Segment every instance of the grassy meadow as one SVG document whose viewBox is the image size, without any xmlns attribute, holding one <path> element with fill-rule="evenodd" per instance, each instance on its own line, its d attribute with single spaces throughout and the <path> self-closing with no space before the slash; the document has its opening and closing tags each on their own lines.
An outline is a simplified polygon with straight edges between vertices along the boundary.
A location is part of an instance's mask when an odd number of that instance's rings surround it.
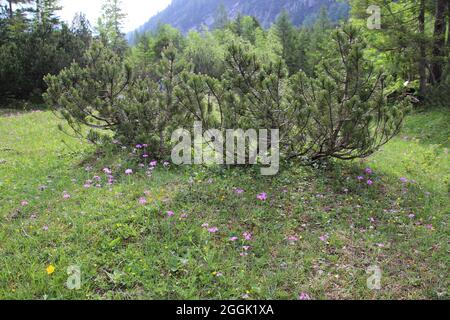
<svg viewBox="0 0 450 320">
<path fill-rule="evenodd" d="M 294 164 L 283 167 L 276 177 L 262 177 L 257 168 L 219 168 L 163 166 L 160 162 L 152 172 L 131 161 L 126 149 L 121 156 L 107 150 L 100 153 L 92 145 L 61 133 L 57 127 L 59 120 L 50 112 L 40 111 L 17 114 L 4 112 L 0 118 L 0 299 L 296 299 L 303 294 L 315 299 L 449 299 L 448 236 L 450 162 L 448 152 L 450 145 L 450 112 L 440 109 L 413 113 L 407 119 L 402 133 L 369 159 L 348 162 L 334 161 L 329 167 L 315 169 Z M 81 273 L 81 288 L 75 291 L 66 287 L 69 266 L 79 266 Z M 367 279 L 372 275 L 365 271 L 371 266 L 378 266 L 382 273 L 380 290 L 367 289 Z M 109 182 L 103 168 L 109 168 L 113 177 Z M 126 169 L 133 169 L 133 174 L 125 175 Z"/>
</svg>

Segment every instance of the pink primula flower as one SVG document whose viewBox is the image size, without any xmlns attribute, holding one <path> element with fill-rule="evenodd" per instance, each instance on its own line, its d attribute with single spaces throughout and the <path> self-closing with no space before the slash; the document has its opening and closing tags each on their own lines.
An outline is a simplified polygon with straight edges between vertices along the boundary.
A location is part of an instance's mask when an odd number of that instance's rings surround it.
<svg viewBox="0 0 450 320">
<path fill-rule="evenodd" d="M 244 239 L 249 241 L 252 240 L 252 234 L 249 232 L 244 232 L 243 235 Z"/>
<path fill-rule="evenodd" d="M 311 298 L 307 293 L 303 292 L 301 293 L 300 294 L 298 298 L 298 300 L 311 300 Z"/>
<path fill-rule="evenodd" d="M 257 195 L 257 199 L 263 201 L 267 199 L 267 195 L 264 191 L 263 193 L 261 193 Z"/>
<path fill-rule="evenodd" d="M 209 233 L 216 233 L 220 230 L 216 227 L 212 227 L 207 229 Z"/>
</svg>

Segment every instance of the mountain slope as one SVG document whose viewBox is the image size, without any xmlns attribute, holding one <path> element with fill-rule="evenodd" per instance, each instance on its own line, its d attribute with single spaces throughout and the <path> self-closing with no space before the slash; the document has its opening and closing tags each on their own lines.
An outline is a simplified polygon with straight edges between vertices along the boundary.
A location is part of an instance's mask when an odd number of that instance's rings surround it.
<svg viewBox="0 0 450 320">
<path fill-rule="evenodd" d="M 256 17 L 264 27 L 268 27 L 272 24 L 284 8 L 288 11 L 295 25 L 311 24 L 314 20 L 323 5 L 328 8 L 330 19 L 335 21 L 347 16 L 348 12 L 348 5 L 346 1 L 338 0 L 173 0 L 171 4 L 163 11 L 154 16 L 145 24 L 136 31 L 140 32 L 151 31 L 156 29 L 159 24 L 164 23 L 170 24 L 185 33 L 192 29 L 198 29 L 203 25 L 210 27 L 214 26 L 215 16 L 221 4 L 223 4 L 228 13 L 229 18 L 234 18 L 240 13 L 244 15 L 250 15 Z"/>
</svg>

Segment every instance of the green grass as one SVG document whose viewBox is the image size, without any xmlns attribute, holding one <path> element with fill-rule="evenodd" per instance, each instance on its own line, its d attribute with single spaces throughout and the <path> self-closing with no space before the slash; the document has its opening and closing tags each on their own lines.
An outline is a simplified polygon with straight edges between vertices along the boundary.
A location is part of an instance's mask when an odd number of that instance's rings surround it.
<svg viewBox="0 0 450 320">
<path fill-rule="evenodd" d="M 123 156 L 96 153 L 94 147 L 62 134 L 57 129 L 58 120 L 49 112 L 38 112 L 15 115 L 7 114 L 0 119 L 0 298 L 25 299 L 239 299 L 246 295 L 251 299 L 296 299 L 302 291 L 317 299 L 448 299 L 448 230 L 450 161 L 448 157 L 449 137 L 449 112 L 436 110 L 410 116 L 401 135 L 368 160 L 349 163 L 336 162 L 327 170 L 315 170 L 294 165 L 284 168 L 276 177 L 262 177 L 256 169 L 206 169 L 201 167 L 169 168 L 158 167 L 150 178 L 136 165 L 134 176 L 128 177 L 122 173 L 133 165 Z M 378 265 L 382 271 L 381 290 L 368 290 L 366 283 L 368 266 Z M 82 283 L 80 291 L 66 288 L 68 266 L 81 266 Z M 373 168 L 372 186 L 357 180 L 366 167 Z M 96 175 L 102 177 L 101 188 L 84 188 L 85 181 Z M 110 167 L 117 181 L 111 186 L 106 185 L 103 167 Z M 205 223 L 220 230 L 212 235 L 201 225 Z M 267 192 L 267 201 L 256 200 L 256 194 Z M 243 240 L 243 232 L 252 232 L 252 240 Z M 45 269 L 51 264 L 56 270 L 49 275 Z M 147 197 L 147 205 L 138 204 L 140 197 Z M 296 236 L 299 241 L 289 242 L 288 236 Z M 234 188 L 246 190 L 243 194 L 237 195 Z M 240 237 L 235 243 L 228 239 L 233 236 Z M 69 199 L 63 199 L 64 192 L 71 194 Z M 408 178 L 408 183 L 400 182 L 401 177 Z M 170 209 L 176 216 L 166 217 Z M 252 247 L 246 252 L 243 248 L 244 244 Z M 318 238 L 328 234 L 326 242 Z"/>
</svg>

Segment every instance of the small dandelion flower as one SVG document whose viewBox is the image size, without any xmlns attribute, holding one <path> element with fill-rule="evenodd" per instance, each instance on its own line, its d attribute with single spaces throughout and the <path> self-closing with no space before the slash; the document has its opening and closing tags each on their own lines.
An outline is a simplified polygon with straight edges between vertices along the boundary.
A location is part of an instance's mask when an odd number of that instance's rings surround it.
<svg viewBox="0 0 450 320">
<path fill-rule="evenodd" d="M 47 265 L 46 271 L 48 275 L 50 275 L 54 273 L 55 271 L 55 267 L 53 265 L 49 265 L 48 267 Z"/>
</svg>

